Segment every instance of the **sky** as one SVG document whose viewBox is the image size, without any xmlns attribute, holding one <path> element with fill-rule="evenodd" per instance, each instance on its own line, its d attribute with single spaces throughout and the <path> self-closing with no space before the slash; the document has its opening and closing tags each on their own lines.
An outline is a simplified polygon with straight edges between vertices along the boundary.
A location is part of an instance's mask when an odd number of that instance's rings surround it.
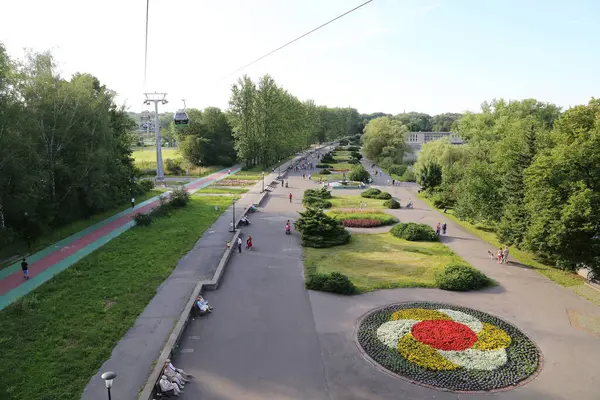
<svg viewBox="0 0 600 400">
<path fill-rule="evenodd" d="M 89 72 L 118 94 L 117 100 L 136 112 L 143 109 L 144 92 L 167 92 L 169 103 L 160 110 L 171 111 L 182 107 L 184 98 L 188 107 L 203 108 L 209 106 L 227 108 L 232 83 L 245 73 L 256 80 L 264 74 L 270 74 L 278 84 L 302 100 L 312 99 L 318 104 L 333 107 L 353 107 L 363 113 L 384 112 L 393 114 L 414 111 L 430 113 L 477 111 L 481 103 L 496 98 L 515 99 L 534 98 L 567 108 L 600 96 L 600 0 L 376 0 L 242 71 L 232 74 L 238 68 L 365 1 L 359 0 L 150 0 L 147 79 L 144 83 L 144 59 L 146 0 L 0 0 L 0 38 L 13 58 L 23 58 L 25 49 L 52 52 L 65 78 L 76 72 Z"/>
</svg>

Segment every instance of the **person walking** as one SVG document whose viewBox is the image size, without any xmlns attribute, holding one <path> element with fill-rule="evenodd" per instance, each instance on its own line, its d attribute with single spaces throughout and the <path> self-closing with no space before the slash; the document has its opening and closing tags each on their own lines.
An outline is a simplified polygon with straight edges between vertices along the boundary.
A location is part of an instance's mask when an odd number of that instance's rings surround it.
<svg viewBox="0 0 600 400">
<path fill-rule="evenodd" d="M 28 263 L 27 263 L 25 258 L 23 258 L 21 264 L 22 270 L 24 275 L 24 279 L 27 280 L 29 280 Z"/>
<path fill-rule="evenodd" d="M 247 249 L 250 250 L 252 249 L 252 244 L 253 246 L 252 239 L 251 235 L 249 235 L 246 242 L 247 246 Z"/>
<path fill-rule="evenodd" d="M 134 208 L 135 206 L 135 199 L 133 196 L 131 199 L 131 207 Z"/>
<path fill-rule="evenodd" d="M 242 251 L 242 239 L 239 237 L 238 236 L 237 243 L 239 253 L 243 252 Z"/>
<path fill-rule="evenodd" d="M 506 246 L 503 251 L 502 254 L 502 263 L 505 264 L 507 263 L 508 255 L 509 255 L 509 251 L 508 246 Z"/>
<path fill-rule="evenodd" d="M 442 225 L 442 232 L 445 236 L 446 234 L 447 228 L 447 224 L 444 222 Z"/>
<path fill-rule="evenodd" d="M 288 196 L 290 204 L 291 202 L 292 204 L 292 196 L 293 198 L 291 191 Z"/>
<path fill-rule="evenodd" d="M 436 227 L 436 234 L 439 236 L 440 235 L 441 225 L 439 221 Z"/>
</svg>

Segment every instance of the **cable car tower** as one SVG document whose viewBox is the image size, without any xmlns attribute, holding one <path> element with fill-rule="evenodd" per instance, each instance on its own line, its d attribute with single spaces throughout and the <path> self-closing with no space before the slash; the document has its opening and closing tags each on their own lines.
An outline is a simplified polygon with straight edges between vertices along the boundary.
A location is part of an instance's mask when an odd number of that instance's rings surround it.
<svg viewBox="0 0 600 400">
<path fill-rule="evenodd" d="M 158 103 L 167 104 L 168 102 L 166 99 L 166 93 L 153 93 L 145 93 L 146 99 L 144 103 L 145 105 L 149 105 L 154 102 L 155 108 L 155 119 L 154 124 L 156 143 L 156 156 L 157 172 L 156 181 L 160 182 L 164 181 L 164 171 L 163 166 L 161 142 L 162 142 L 160 130 L 160 126 L 158 108 Z"/>
</svg>

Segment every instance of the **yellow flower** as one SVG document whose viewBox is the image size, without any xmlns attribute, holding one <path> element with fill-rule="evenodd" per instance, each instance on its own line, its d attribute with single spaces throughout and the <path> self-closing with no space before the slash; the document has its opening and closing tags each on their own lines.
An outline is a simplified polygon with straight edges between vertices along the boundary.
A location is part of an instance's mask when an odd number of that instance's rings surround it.
<svg viewBox="0 0 600 400">
<path fill-rule="evenodd" d="M 406 335 L 399 341 L 398 346 L 399 353 L 406 359 L 426 369 L 435 371 L 448 370 L 456 370 L 459 366 L 453 363 L 442 356 L 433 348 L 419 341 L 417 341 L 410 333 Z"/>
<path fill-rule="evenodd" d="M 417 320 L 421 321 L 426 320 L 453 320 L 450 316 L 436 310 L 424 309 L 403 309 L 392 314 L 391 320 L 399 320 L 403 319 L 412 320 Z"/>
<path fill-rule="evenodd" d="M 477 334 L 478 340 L 472 347 L 473 349 L 482 350 L 494 350 L 507 348 L 511 342 L 510 336 L 506 332 L 499 328 L 495 326 L 488 323 L 483 323 L 483 327 L 481 331 Z"/>
</svg>

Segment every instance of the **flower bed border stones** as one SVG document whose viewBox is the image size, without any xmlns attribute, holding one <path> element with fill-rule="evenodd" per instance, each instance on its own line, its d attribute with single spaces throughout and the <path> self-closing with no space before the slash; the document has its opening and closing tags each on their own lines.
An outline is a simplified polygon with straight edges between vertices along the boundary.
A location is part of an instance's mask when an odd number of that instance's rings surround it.
<svg viewBox="0 0 600 400">
<path fill-rule="evenodd" d="M 417 384 L 441 390 L 459 392 L 492 392 L 506 390 L 523 385 L 532 380 L 539 374 L 543 365 L 543 355 L 537 345 L 515 326 L 499 318 L 483 312 L 465 307 L 442 303 L 424 302 L 406 302 L 382 307 L 368 312 L 359 321 L 355 334 L 359 350 L 371 361 L 389 373 Z M 417 308 L 433 311 L 443 309 L 459 311 L 473 316 L 483 323 L 484 327 L 490 324 L 503 330 L 510 336 L 510 343 L 506 349 L 507 360 L 505 364 L 492 371 L 469 369 L 459 367 L 452 369 L 450 364 L 443 370 L 432 371 L 419 366 L 403 357 L 397 349 L 392 350 L 377 338 L 377 329 L 384 323 L 398 318 L 398 311 Z M 412 325 L 407 327 L 406 334 L 411 331 Z M 410 340 L 411 334 L 404 336 Z"/>
</svg>

